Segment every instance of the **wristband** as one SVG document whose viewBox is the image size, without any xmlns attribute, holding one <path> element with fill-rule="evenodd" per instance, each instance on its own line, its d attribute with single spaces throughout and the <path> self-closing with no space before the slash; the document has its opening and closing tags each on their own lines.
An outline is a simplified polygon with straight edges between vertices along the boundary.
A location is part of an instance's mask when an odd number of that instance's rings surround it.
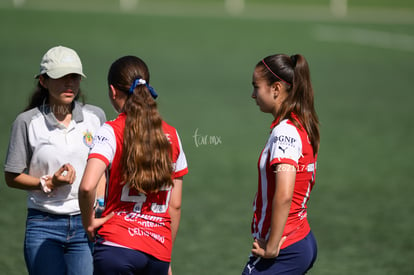
<svg viewBox="0 0 414 275">
<path fill-rule="evenodd" d="M 48 176 L 46 175 L 45 175 L 40 178 L 40 182 L 41 190 L 46 194 L 52 193 L 50 192 L 52 191 L 48 186 L 47 188 L 46 181 L 48 180 Z"/>
</svg>

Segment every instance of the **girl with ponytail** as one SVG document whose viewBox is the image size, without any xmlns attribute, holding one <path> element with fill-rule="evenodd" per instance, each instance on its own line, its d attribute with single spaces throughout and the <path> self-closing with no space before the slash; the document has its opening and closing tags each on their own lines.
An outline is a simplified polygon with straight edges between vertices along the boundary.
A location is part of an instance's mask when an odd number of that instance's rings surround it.
<svg viewBox="0 0 414 275">
<path fill-rule="evenodd" d="M 258 160 L 258 188 L 254 202 L 254 212 L 252 222 L 253 247 L 251 251 L 251 256 L 244 269 L 243 274 L 304 274 L 311 268 L 316 259 L 317 251 L 317 245 L 307 219 L 307 204 L 312 189 L 315 183 L 316 162 L 319 145 L 319 122 L 314 106 L 314 94 L 311 82 L 309 67 L 305 57 L 299 54 L 290 56 L 283 54 L 276 54 L 265 58 L 258 62 L 253 73 L 253 90 L 252 97 L 256 102 L 262 112 L 273 114 L 274 119 L 271 125 L 271 134 Z"/>
<path fill-rule="evenodd" d="M 88 158 L 88 163 L 81 183 L 79 201 L 81 207 L 83 223 L 90 239 L 96 241 L 94 255 L 94 274 L 171 274 L 171 253 L 180 220 L 181 194 L 183 177 L 188 172 L 186 159 L 176 129 L 164 122 L 159 113 L 155 99 L 158 95 L 149 83 L 150 79 L 147 65 L 140 58 L 133 56 L 125 56 L 113 62 L 108 74 L 109 97 L 113 106 L 120 114 L 115 120 L 107 122 L 98 132 Z M 97 185 L 97 181 L 107 171 L 108 176 L 105 199 L 105 209 L 101 218 L 95 218 L 93 194 Z"/>
</svg>

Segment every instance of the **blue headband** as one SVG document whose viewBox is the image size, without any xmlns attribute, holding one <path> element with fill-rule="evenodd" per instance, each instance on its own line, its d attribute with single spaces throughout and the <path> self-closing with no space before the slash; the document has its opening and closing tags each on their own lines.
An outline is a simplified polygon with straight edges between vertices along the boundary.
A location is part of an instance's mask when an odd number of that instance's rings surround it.
<svg viewBox="0 0 414 275">
<path fill-rule="evenodd" d="M 158 96 L 153 87 L 148 84 L 144 79 L 138 78 L 136 79 L 135 79 L 129 90 L 129 93 L 132 94 L 137 86 L 140 85 L 145 85 L 149 91 L 151 95 L 155 100 Z"/>
</svg>

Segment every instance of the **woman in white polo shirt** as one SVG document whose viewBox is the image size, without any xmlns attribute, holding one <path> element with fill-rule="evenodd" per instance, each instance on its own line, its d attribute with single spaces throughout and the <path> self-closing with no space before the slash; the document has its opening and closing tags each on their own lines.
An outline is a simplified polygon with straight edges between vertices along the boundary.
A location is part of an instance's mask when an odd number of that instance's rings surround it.
<svg viewBox="0 0 414 275">
<path fill-rule="evenodd" d="M 5 178 L 9 187 L 28 190 L 28 212 L 24 248 L 25 260 L 29 274 L 92 274 L 93 270 L 91 251 L 91 246 L 82 227 L 78 198 L 78 187 L 82 177 L 93 136 L 97 130 L 106 119 L 103 111 L 96 106 L 80 104 L 77 100 L 81 96 L 80 87 L 81 78 L 85 77 L 79 57 L 74 50 L 62 46 L 58 46 L 50 49 L 42 58 L 38 78 L 38 84 L 25 111 L 19 114 L 13 124 L 5 166 Z"/>
</svg>

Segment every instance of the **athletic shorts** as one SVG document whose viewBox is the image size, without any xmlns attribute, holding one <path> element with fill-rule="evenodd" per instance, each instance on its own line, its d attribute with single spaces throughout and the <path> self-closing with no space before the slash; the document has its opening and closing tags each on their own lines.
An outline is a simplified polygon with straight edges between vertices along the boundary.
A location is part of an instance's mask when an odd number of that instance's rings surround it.
<svg viewBox="0 0 414 275">
<path fill-rule="evenodd" d="M 115 274 L 130 275 L 136 274 L 145 275 L 167 275 L 170 262 L 161 261 L 150 255 L 136 250 L 126 248 L 107 245 L 96 243 L 94 247 L 93 257 L 94 261 L 94 274 L 97 275 Z"/>
<path fill-rule="evenodd" d="M 305 274 L 313 265 L 317 256 L 317 243 L 311 231 L 305 238 L 281 250 L 276 258 L 268 259 L 264 259 L 259 257 L 251 256 L 243 271 L 242 275 L 268 275 L 281 274 L 298 275 Z"/>
</svg>

